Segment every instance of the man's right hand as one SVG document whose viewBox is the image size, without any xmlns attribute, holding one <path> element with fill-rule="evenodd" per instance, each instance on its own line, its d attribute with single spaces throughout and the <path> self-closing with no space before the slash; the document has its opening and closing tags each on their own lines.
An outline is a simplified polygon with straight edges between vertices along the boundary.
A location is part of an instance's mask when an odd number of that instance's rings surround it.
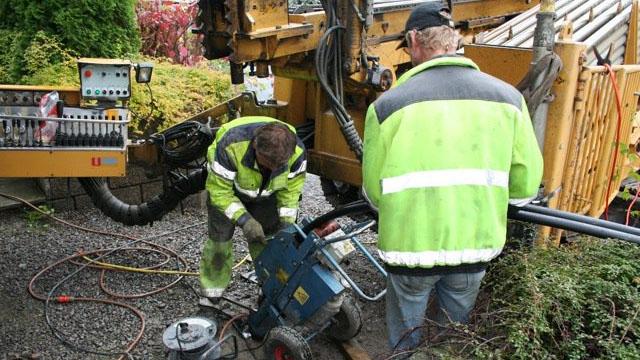
<svg viewBox="0 0 640 360">
<path fill-rule="evenodd" d="M 266 244 L 267 243 L 263 229 L 260 223 L 253 218 L 249 218 L 242 226 L 242 230 L 248 242 L 251 243 L 257 242 L 259 243 Z"/>
</svg>

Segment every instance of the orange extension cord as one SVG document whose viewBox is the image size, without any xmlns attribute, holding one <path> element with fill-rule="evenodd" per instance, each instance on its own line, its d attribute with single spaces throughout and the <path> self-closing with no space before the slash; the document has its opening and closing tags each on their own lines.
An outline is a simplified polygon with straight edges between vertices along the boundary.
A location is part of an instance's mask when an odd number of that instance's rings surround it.
<svg viewBox="0 0 640 360">
<path fill-rule="evenodd" d="M 140 324 L 140 329 L 132 341 L 128 344 L 126 348 L 122 353 L 118 360 L 123 360 L 128 357 L 131 357 L 130 353 L 141 340 L 146 326 L 144 316 L 141 311 L 128 304 L 112 300 L 106 299 L 83 297 L 76 297 L 65 295 L 61 295 L 49 298 L 36 292 L 34 285 L 41 276 L 56 267 L 67 262 L 73 263 L 77 265 L 83 265 L 81 260 L 88 255 L 92 255 L 99 256 L 104 253 L 110 251 L 110 249 L 104 249 L 85 252 L 80 252 L 57 261 L 47 266 L 32 277 L 28 285 L 28 292 L 34 298 L 43 301 L 63 304 L 75 302 L 89 302 L 102 303 L 125 308 L 131 311 L 139 318 Z M 126 247 L 118 250 L 131 250 L 148 251 L 164 253 L 167 258 L 159 264 L 149 267 L 156 268 L 167 263 L 170 257 L 175 257 L 186 269 L 187 263 L 185 259 L 169 248 L 149 241 L 124 234 L 115 233 L 93 229 L 76 225 L 56 217 L 46 212 L 27 201 L 19 197 L 7 194 L 0 193 L 0 196 L 22 203 L 36 211 L 37 211 L 64 225 L 83 231 L 96 234 L 118 237 L 146 244 L 161 250 L 147 248 L 131 247 Z M 117 294 L 109 291 L 104 284 L 105 269 L 103 267 L 100 277 L 100 286 L 105 293 L 117 298 L 139 298 L 155 294 L 166 290 L 175 285 L 185 277 L 180 275 L 175 280 L 160 288 L 140 294 L 126 295 L 128 294 Z M 99 266 L 83 263 L 88 267 L 100 268 Z M 74 347 L 74 344 L 67 343 Z"/>
</svg>

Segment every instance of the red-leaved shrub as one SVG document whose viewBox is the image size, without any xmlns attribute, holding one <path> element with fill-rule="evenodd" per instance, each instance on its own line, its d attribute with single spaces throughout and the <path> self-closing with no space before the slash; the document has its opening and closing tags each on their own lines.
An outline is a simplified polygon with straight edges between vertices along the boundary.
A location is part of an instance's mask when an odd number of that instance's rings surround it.
<svg viewBox="0 0 640 360">
<path fill-rule="evenodd" d="M 186 1 L 180 2 L 156 0 L 139 0 L 136 9 L 142 44 L 142 53 L 154 57 L 165 57 L 173 60 L 173 62 L 185 65 L 192 65 L 203 60 L 201 42 L 201 35 L 191 34 L 190 27 L 193 25 L 198 12 L 197 1 Z"/>
</svg>

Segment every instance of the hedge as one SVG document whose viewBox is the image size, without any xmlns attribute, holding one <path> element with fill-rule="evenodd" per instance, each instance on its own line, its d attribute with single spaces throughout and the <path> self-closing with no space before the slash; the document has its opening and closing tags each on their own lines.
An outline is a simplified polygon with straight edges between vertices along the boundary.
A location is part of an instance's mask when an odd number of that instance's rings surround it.
<svg viewBox="0 0 640 360">
<path fill-rule="evenodd" d="M 135 8 L 136 0 L 2 0 L 0 4 L 0 44 L 4 50 L 0 58 L 0 81 L 5 82 L 18 82 L 22 76 L 29 73 L 29 69 L 25 68 L 25 59 L 22 55 L 26 49 L 30 47 L 39 32 L 43 38 L 53 39 L 76 56 L 99 57 L 123 57 L 138 53 L 140 46 L 139 32 L 136 21 Z"/>
</svg>

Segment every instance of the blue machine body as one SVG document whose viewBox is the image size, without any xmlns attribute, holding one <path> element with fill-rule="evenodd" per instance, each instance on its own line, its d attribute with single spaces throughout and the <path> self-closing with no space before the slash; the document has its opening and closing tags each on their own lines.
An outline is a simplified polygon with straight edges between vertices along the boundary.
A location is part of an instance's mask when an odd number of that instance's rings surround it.
<svg viewBox="0 0 640 360">
<path fill-rule="evenodd" d="M 282 325 L 297 325 L 310 318 L 315 312 L 332 298 L 344 291 L 345 287 L 336 278 L 314 255 L 318 249 L 316 242 L 318 238 L 312 231 L 304 237 L 298 226 L 294 224 L 278 232 L 268 243 L 263 251 L 254 262 L 256 273 L 260 283 L 264 297 L 257 311 L 252 313 L 248 320 L 250 329 L 253 335 L 259 337 L 264 337 L 272 327 Z"/>
</svg>

